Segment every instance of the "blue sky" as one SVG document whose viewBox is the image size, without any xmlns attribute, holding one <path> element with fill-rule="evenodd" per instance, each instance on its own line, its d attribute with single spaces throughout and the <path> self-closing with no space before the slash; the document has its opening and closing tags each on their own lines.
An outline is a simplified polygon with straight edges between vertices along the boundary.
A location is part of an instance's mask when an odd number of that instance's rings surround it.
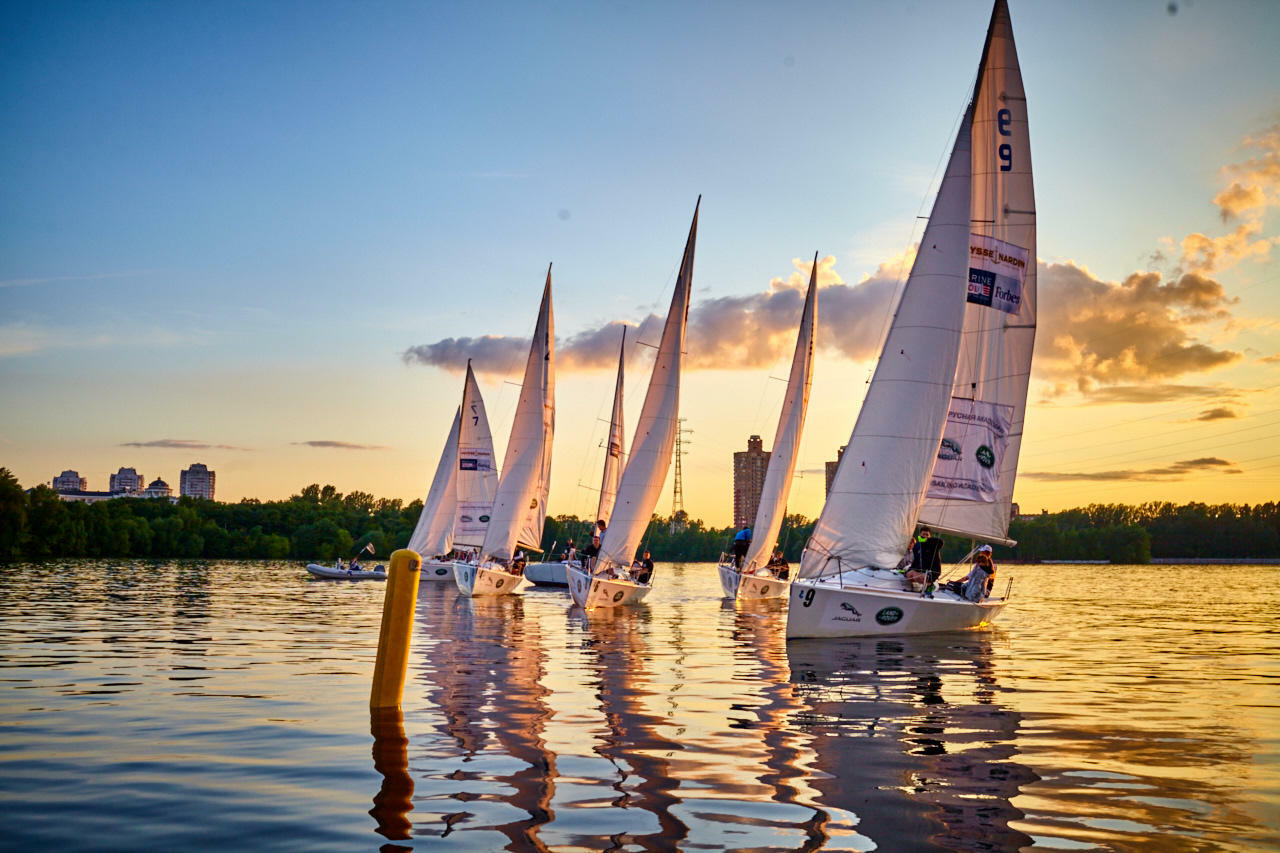
<svg viewBox="0 0 1280 853">
<path fill-rule="evenodd" d="M 694 300 L 760 293 L 796 272 L 792 261 L 820 251 L 843 281 L 855 284 L 910 247 L 975 71 L 991 6 L 981 3 L 5 3 L 0 12 L 0 460 L 28 486 L 74 467 L 99 488 L 123 464 L 176 483 L 178 468 L 203 460 L 219 471 L 219 497 L 282 497 L 315 480 L 410 500 L 426 488 L 457 398 L 460 376 L 400 359 L 407 348 L 457 336 L 529 334 L 546 264 L 555 261 L 556 330 L 563 338 L 617 320 L 636 322 L 668 299 L 694 200 L 703 194 Z M 1042 261 L 1075 264 L 1103 282 L 1120 282 L 1197 231 L 1215 238 L 1232 230 L 1212 201 L 1231 179 L 1223 169 L 1252 157 L 1244 143 L 1280 121 L 1280 4 L 1228 2 L 1055 3 L 1010 3 L 1029 101 Z M 1273 438 L 1266 391 L 1273 386 L 1280 284 L 1267 251 L 1210 271 L 1227 293 L 1217 325 L 1184 324 L 1203 345 L 1242 354 L 1231 366 L 1161 378 L 1247 399 L 1229 426 Z M 731 453 L 754 431 L 771 438 L 776 367 L 730 364 L 695 378 L 686 497 L 694 514 L 725 521 Z M 594 447 L 608 373 L 564 373 L 552 512 L 589 505 L 576 482 L 595 477 L 574 446 Z M 852 357 L 819 359 L 812 424 L 799 467 L 815 470 L 849 434 L 868 364 Z M 1104 408 L 1056 393 L 1050 422 L 1066 437 L 1088 430 L 1159 429 L 1172 438 L 1199 400 L 1179 391 L 1161 402 Z M 1114 500 L 1206 494 L 1193 478 L 1125 491 L 1108 481 Z M 499 371 L 483 377 L 497 433 L 514 398 Z M 1274 497 L 1276 478 L 1264 468 L 1220 499 Z M 1039 498 L 1044 505 L 1087 503 L 1100 493 L 1085 484 Z M 821 479 L 797 490 L 792 509 L 817 515 Z M 1232 440 L 1207 432 L 1195 447 L 1205 457 Z M 1275 239 L 1275 214 L 1263 207 L 1257 236 Z M 315 449 L 310 441 L 339 441 L 367 449 Z M 131 446 L 169 439 L 208 448 Z M 628 377 L 638 399 L 644 370 Z M 1029 432 L 1024 471 L 1037 452 Z"/>
</svg>

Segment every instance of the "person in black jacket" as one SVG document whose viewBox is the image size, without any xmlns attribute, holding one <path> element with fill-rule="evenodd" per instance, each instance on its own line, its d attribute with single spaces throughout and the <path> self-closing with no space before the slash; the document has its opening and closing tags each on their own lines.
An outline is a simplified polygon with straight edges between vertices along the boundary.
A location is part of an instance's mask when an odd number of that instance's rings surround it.
<svg viewBox="0 0 1280 853">
<path fill-rule="evenodd" d="M 590 544 L 586 546 L 578 552 L 581 559 L 583 569 L 589 571 L 593 571 L 594 563 L 600 551 L 600 537 L 594 534 Z"/>
<path fill-rule="evenodd" d="M 922 527 L 912 548 L 912 564 L 906 575 L 908 581 L 925 585 L 925 595 L 931 597 L 933 584 L 941 574 L 941 551 L 945 543 L 941 537 L 933 536 L 929 528 Z"/>
</svg>

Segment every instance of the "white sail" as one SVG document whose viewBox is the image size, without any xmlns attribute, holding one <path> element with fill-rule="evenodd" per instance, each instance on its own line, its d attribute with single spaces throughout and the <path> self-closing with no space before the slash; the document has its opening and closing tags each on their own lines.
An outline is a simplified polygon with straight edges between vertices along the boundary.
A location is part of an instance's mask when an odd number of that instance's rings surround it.
<svg viewBox="0 0 1280 853">
<path fill-rule="evenodd" d="M 482 558 L 510 559 L 517 547 L 536 550 L 540 549 L 549 483 L 554 422 L 554 333 L 551 296 L 551 274 L 549 266 L 537 322 L 533 334 L 528 358 L 488 529 L 482 549 Z"/>
<path fill-rule="evenodd" d="M 629 458 L 622 475 L 612 516 L 601 545 L 600 561 L 629 566 L 652 517 L 670 465 L 678 422 L 680 378 L 695 251 L 700 198 L 694 214 L 683 257 Z"/>
<path fill-rule="evenodd" d="M 454 521 L 457 498 L 456 480 L 461 409 L 456 412 L 447 440 L 418 520 L 407 547 L 425 557 L 445 555 L 452 549 Z"/>
<path fill-rule="evenodd" d="M 787 389 L 762 489 L 753 529 L 754 537 L 744 558 L 743 567 L 748 570 L 767 563 L 781 527 L 796 463 L 810 392 L 816 335 L 817 256 L 816 253 L 803 309 Z"/>
<path fill-rule="evenodd" d="M 456 507 L 453 522 L 453 543 L 455 547 L 479 548 L 484 542 L 498 480 L 493 444 L 485 407 L 478 384 L 468 360 L 462 401 L 457 454 Z"/>
<path fill-rule="evenodd" d="M 902 556 L 926 490 L 946 418 L 964 318 L 969 241 L 971 109 L 961 123 L 948 165 L 867 393 L 824 506 L 802 558 L 799 576 L 814 577 L 843 568 L 896 565 Z"/>
<path fill-rule="evenodd" d="M 1026 100 L 1006 1 L 998 0 L 994 6 L 974 95 L 972 159 L 972 259 L 963 340 L 954 382 L 952 410 L 944 447 L 919 521 L 935 528 L 982 540 L 1013 544 L 1007 537 L 1024 420 L 1036 326 L 1036 220 Z"/>
<path fill-rule="evenodd" d="M 613 509 L 624 465 L 624 452 L 623 385 L 624 371 L 626 327 L 624 325 L 623 331 L 612 412 L 607 442 L 597 514 L 596 518 L 608 523 Z"/>
</svg>

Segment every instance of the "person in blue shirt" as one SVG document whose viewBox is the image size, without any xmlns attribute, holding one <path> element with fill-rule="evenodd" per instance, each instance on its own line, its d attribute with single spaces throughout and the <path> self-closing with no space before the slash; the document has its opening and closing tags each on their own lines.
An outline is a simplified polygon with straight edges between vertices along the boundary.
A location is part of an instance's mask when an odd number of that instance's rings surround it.
<svg viewBox="0 0 1280 853">
<path fill-rule="evenodd" d="M 744 524 L 741 529 L 736 535 L 733 542 L 733 548 L 734 566 L 739 569 L 742 567 L 742 563 L 749 548 L 752 538 L 752 534 L 748 525 Z"/>
</svg>

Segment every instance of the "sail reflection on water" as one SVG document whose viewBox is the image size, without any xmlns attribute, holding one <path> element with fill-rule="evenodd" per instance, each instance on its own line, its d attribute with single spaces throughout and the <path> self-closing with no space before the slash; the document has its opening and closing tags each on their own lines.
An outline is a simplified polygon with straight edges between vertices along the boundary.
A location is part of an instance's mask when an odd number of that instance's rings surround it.
<svg viewBox="0 0 1280 853">
<path fill-rule="evenodd" d="M 418 657 L 418 676 L 427 700 L 439 711 L 435 728 L 445 738 L 431 739 L 426 759 L 437 770 L 425 802 L 419 797 L 415 834 L 443 837 L 455 832 L 478 833 L 466 847 L 532 852 L 547 849 L 537 831 L 555 818 L 551 807 L 557 775 L 555 755 L 547 747 L 543 736 L 551 714 L 546 702 L 548 691 L 541 683 L 546 673 L 546 656 L 537 620 L 523 618 L 524 600 L 518 596 L 468 598 L 435 584 L 420 593 L 419 620 L 420 636 L 437 638 L 435 645 Z M 492 839 L 478 834 L 497 833 Z"/>
<path fill-rule="evenodd" d="M 621 810 L 609 814 L 609 836 L 600 838 L 576 837 L 573 842 L 591 849 L 618 849 L 624 846 L 650 850 L 671 850 L 689 835 L 689 827 L 672 809 L 682 801 L 675 791 L 680 784 L 673 767 L 673 757 L 683 749 L 682 744 L 662 733 L 671 721 L 653 711 L 646 701 L 656 693 L 645 685 L 653 683 L 646 661 L 650 659 L 646 638 L 651 615 L 648 606 L 642 603 L 630 608 L 595 609 L 589 616 L 579 607 L 570 608 L 569 619 L 579 621 L 605 729 L 597 734 L 594 752 L 609 761 L 618 772 L 612 787 L 616 794 L 606 804 Z M 639 820 L 641 812 L 647 812 L 652 820 Z"/>
<path fill-rule="evenodd" d="M 875 639 L 792 641 L 786 647 L 797 702 L 803 709 L 795 724 L 807 734 L 814 757 L 811 784 L 820 791 L 822 805 L 857 813 L 857 832 L 881 849 L 1016 850 L 1032 844 L 1032 837 L 1010 826 L 1025 816 L 1010 801 L 1039 776 L 1014 760 L 1021 715 L 1000 705 L 990 635 L 968 634 Z"/>
</svg>

